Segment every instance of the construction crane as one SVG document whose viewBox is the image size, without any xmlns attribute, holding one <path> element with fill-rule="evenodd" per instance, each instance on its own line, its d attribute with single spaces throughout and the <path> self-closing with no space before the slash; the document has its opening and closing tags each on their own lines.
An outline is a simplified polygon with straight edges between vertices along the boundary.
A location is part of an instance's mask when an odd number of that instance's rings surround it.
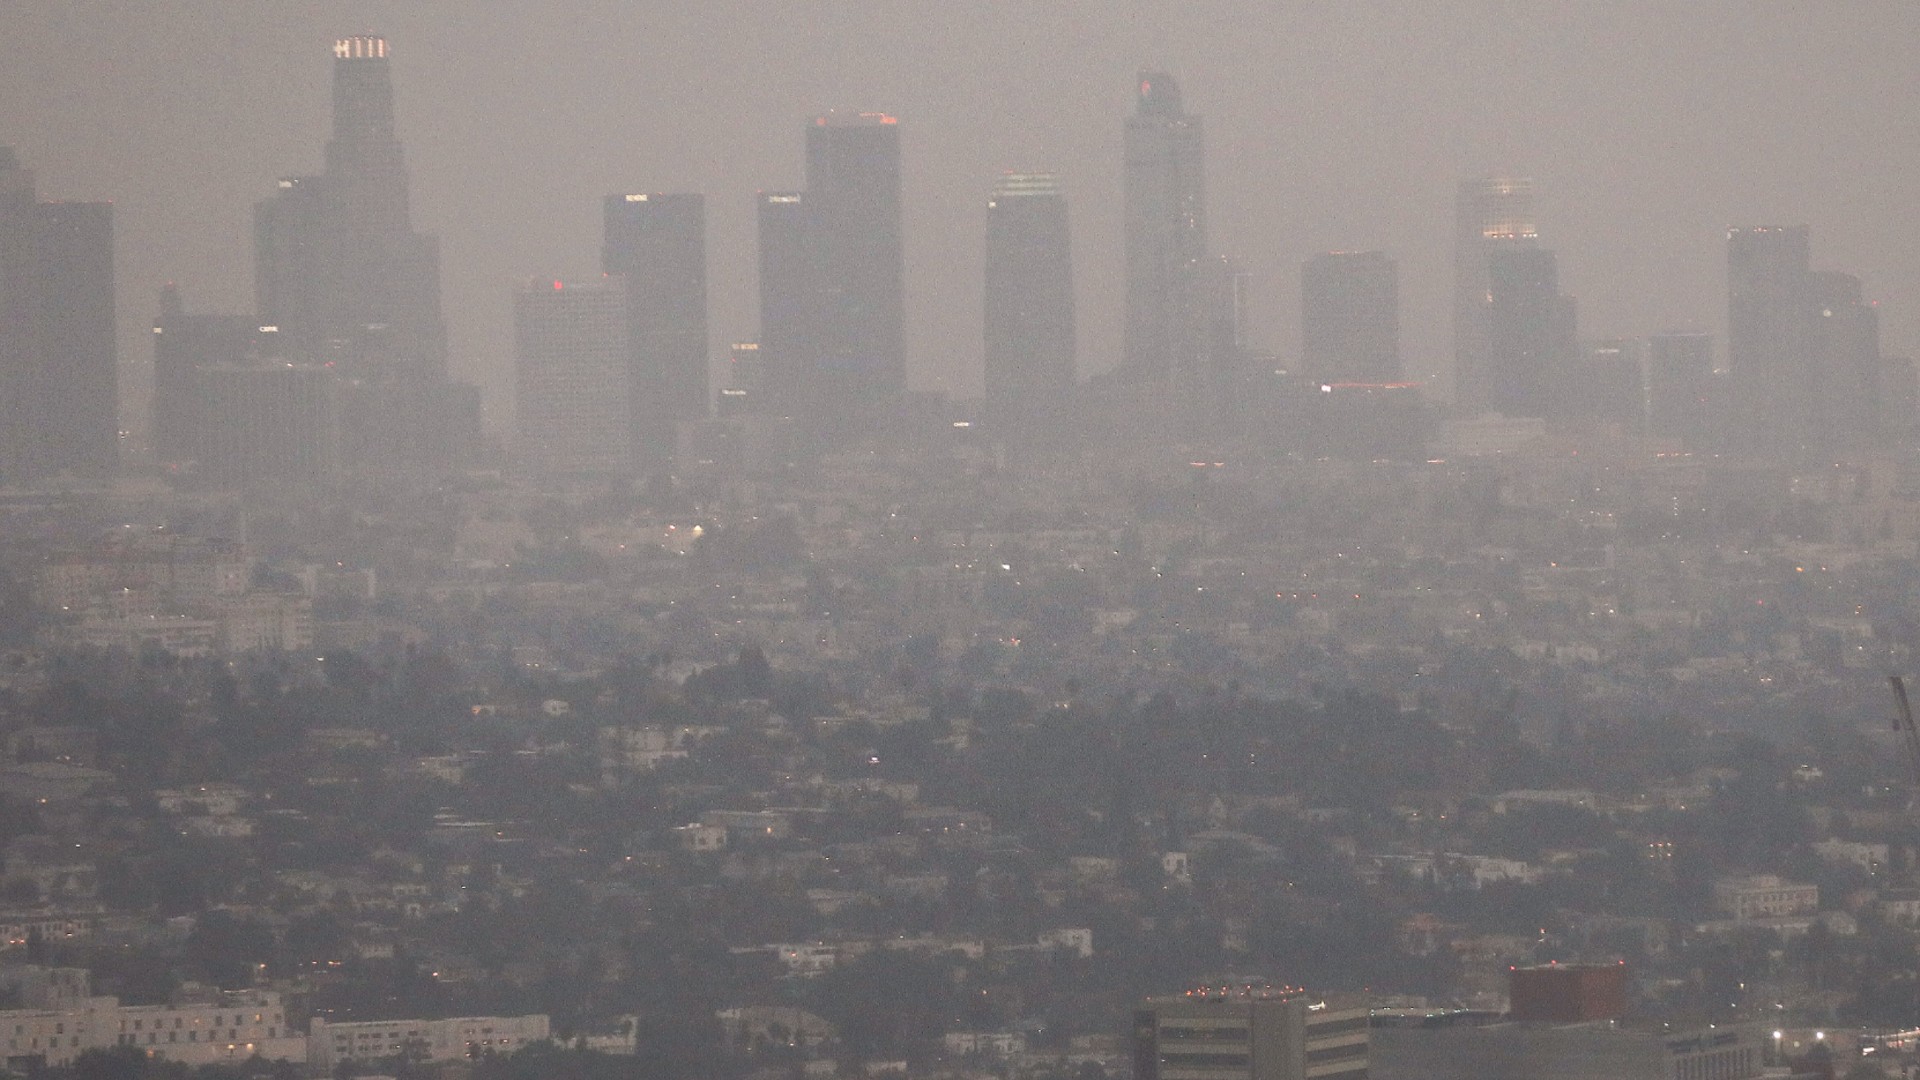
<svg viewBox="0 0 1920 1080">
<path fill-rule="evenodd" d="M 1897 704 L 1897 712 L 1893 721 L 1893 731 L 1903 734 L 1911 780 L 1920 785 L 1920 730 L 1916 730 L 1914 715 L 1901 676 L 1891 675 L 1889 679 Z"/>
</svg>

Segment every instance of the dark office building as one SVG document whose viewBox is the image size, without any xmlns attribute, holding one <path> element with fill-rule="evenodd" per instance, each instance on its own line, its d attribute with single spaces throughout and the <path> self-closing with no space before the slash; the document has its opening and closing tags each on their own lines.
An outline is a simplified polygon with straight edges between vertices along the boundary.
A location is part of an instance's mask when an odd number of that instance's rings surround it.
<svg viewBox="0 0 1920 1080">
<path fill-rule="evenodd" d="M 1599 423 L 1614 427 L 1624 434 L 1637 434 L 1643 430 L 1645 417 L 1645 397 L 1643 373 L 1643 342 L 1638 339 L 1603 339 L 1581 343 L 1557 395 L 1557 415 L 1565 418 Z"/>
<path fill-rule="evenodd" d="M 197 475 L 215 484 L 232 487 L 284 489 L 287 485 L 326 485 L 339 480 L 343 465 L 342 393 L 349 386 L 323 365 L 247 359 L 234 363 L 210 363 L 193 368 L 190 381 L 209 419 L 192 442 Z"/>
<path fill-rule="evenodd" d="M 326 145 L 326 169 L 320 176 L 282 180 L 278 191 L 256 213 L 258 299 L 263 323 L 280 327 L 290 347 L 340 361 L 350 375 L 382 375 L 402 371 L 414 377 L 444 374 L 445 344 L 441 318 L 436 239 L 412 232 L 403 149 L 396 137 L 393 93 L 386 40 L 364 36 L 341 39 L 334 44 L 333 136 Z"/>
<path fill-rule="evenodd" d="M 1067 205 L 1051 174 L 1007 174 L 997 182 L 987 205 L 984 288 L 984 374 L 988 422 L 1010 433 L 1038 425 L 1058 425 L 1075 380 L 1075 314 Z"/>
<path fill-rule="evenodd" d="M 1878 309 L 1865 300 L 1859 278 L 1843 273 L 1817 272 L 1810 275 L 1810 309 L 1807 358 L 1812 378 L 1815 408 L 1812 445 L 1828 449 L 1856 451 L 1870 449 L 1895 422 L 1883 399 L 1883 364 L 1880 352 Z"/>
<path fill-rule="evenodd" d="M 1461 183 L 1456 206 L 1454 340 L 1455 344 L 1455 397 L 1461 405 L 1474 410 L 1496 409 L 1488 368 L 1491 331 L 1491 259 L 1495 253 L 1530 249 L 1536 245 L 1538 236 L 1532 208 L 1532 180 L 1522 178 L 1488 178 Z"/>
<path fill-rule="evenodd" d="M 1488 259 L 1487 353 L 1483 369 L 1483 404 L 1489 409 L 1510 416 L 1543 417 L 1564 415 L 1561 397 L 1576 346 L 1572 300 L 1559 294 L 1554 253 L 1532 247 L 1494 252 Z"/>
<path fill-rule="evenodd" d="M 188 314 L 176 286 L 169 284 L 162 290 L 153 328 L 154 381 L 149 439 L 154 456 L 162 462 L 183 462 L 202 458 L 203 436 L 220 415 L 210 409 L 199 384 L 198 369 L 209 367 L 231 369 L 260 363 L 276 349 L 278 332 L 252 315 Z"/>
<path fill-rule="evenodd" d="M 1203 136 L 1201 118 L 1185 114 L 1179 88 L 1170 75 L 1143 72 L 1137 81 L 1136 112 L 1126 120 L 1123 181 L 1126 287 L 1122 374 L 1129 379 L 1158 385 L 1190 387 L 1205 363 L 1208 346 L 1194 280 L 1207 252 L 1204 200 Z"/>
<path fill-rule="evenodd" d="M 1690 448 L 1703 447 L 1715 428 L 1719 403 L 1715 400 L 1718 387 L 1714 374 L 1712 337 L 1704 333 L 1668 333 L 1649 338 L 1647 347 L 1646 376 L 1649 435 L 1662 439 L 1677 439 Z"/>
<path fill-rule="evenodd" d="M 1400 381 L 1403 372 L 1399 348 L 1398 286 L 1396 263 L 1383 252 L 1326 252 L 1307 261 L 1302 267 L 1302 375 L 1325 382 L 1382 383 Z"/>
<path fill-rule="evenodd" d="M 377 37 L 355 35 L 334 42 L 333 129 L 321 175 L 282 180 L 276 193 L 256 208 L 256 286 L 261 324 L 277 326 L 290 360 L 322 366 L 349 382 L 342 396 L 349 454 L 355 466 L 371 470 L 443 466 L 477 416 L 470 415 L 472 397 L 446 381 L 446 335 L 441 314 L 438 241 L 411 229 L 405 159 L 397 136 L 387 41 Z"/>
<path fill-rule="evenodd" d="M 819 307 L 811 297 L 815 282 L 805 194 L 798 192 L 761 192 L 756 199 L 760 325 L 757 366 L 764 379 L 757 387 L 765 410 L 792 415 L 797 407 L 801 388 L 795 373 L 814 352 Z"/>
<path fill-rule="evenodd" d="M 1731 229 L 1728 234 L 1729 368 L 1736 402 L 1731 434 L 1741 449 L 1795 453 L 1812 438 L 1818 410 L 1812 407 L 1815 387 L 1809 360 L 1809 333 L 1813 302 L 1808 228 L 1799 226 Z"/>
<path fill-rule="evenodd" d="M 811 350 L 796 358 L 795 371 L 812 411 L 825 418 L 872 422 L 876 410 L 887 410 L 905 389 L 904 286 L 899 129 L 894 117 L 883 114 L 834 112 L 816 118 L 807 130 L 805 215 L 812 288 L 807 291 L 817 306 Z"/>
<path fill-rule="evenodd" d="M 706 418 L 709 398 L 705 223 L 704 197 L 697 194 L 637 194 L 607 195 L 604 204 L 603 271 L 623 278 L 628 292 L 629 344 L 632 350 L 628 410 L 634 425 L 630 443 L 641 465 L 661 464 L 672 456 L 677 424 Z"/>
<path fill-rule="evenodd" d="M 39 202 L 32 173 L 21 167 L 11 149 L 0 147 L 0 483 L 64 472 L 99 476 L 115 470 L 119 456 L 112 207 L 106 203 Z"/>
</svg>

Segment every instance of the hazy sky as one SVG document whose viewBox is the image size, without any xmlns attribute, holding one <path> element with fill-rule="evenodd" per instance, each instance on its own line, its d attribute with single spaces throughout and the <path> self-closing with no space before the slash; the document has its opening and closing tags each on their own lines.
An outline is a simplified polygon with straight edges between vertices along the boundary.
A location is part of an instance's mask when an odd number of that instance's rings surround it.
<svg viewBox="0 0 1920 1080">
<path fill-rule="evenodd" d="M 1724 334 L 1724 227 L 1739 223 L 1810 223 L 1816 267 L 1854 272 L 1881 306 L 1886 351 L 1912 355 L 1920 341 L 1920 5 L 1912 0 L 1306 3 L 1280 0 L 648 0 L 7 0 L 0 4 L 0 134 L 39 175 L 42 197 L 115 201 L 125 362 L 146 366 L 155 290 L 175 279 L 193 310 L 252 310 L 251 209 L 278 176 L 318 171 L 328 123 L 332 38 L 362 31 L 388 36 L 418 228 L 440 234 L 455 371 L 483 383 L 496 418 L 510 406 L 510 285 L 520 278 L 597 276 L 600 196 L 623 190 L 694 190 L 707 194 L 714 348 L 756 335 L 753 191 L 801 186 L 803 121 L 832 106 L 886 110 L 901 117 L 907 215 L 909 371 L 914 386 L 979 392 L 982 203 L 1001 169 L 1057 171 L 1071 203 L 1084 375 L 1111 366 L 1120 348 L 1120 134 L 1138 68 L 1164 69 L 1179 77 L 1189 111 L 1205 117 L 1211 244 L 1253 273 L 1254 337 L 1288 357 L 1298 352 L 1298 264 L 1317 249 L 1383 248 L 1400 260 L 1405 354 L 1413 374 L 1445 376 L 1450 365 L 1450 215 L 1459 178 L 1503 172 L 1535 177 L 1543 242 L 1558 251 L 1563 289 L 1579 299 L 1582 336 L 1636 335 L 1689 326 Z"/>
</svg>

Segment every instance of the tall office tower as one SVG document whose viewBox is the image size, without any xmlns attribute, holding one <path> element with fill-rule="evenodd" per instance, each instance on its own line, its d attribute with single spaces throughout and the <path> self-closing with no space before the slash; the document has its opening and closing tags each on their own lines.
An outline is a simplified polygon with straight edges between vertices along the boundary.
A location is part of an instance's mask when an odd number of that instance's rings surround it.
<svg viewBox="0 0 1920 1080">
<path fill-rule="evenodd" d="M 1319 1080 L 1365 1080 L 1369 1057 L 1369 1008 L 1363 1000 L 1330 1001 L 1311 997 L 1302 991 L 1233 987 L 1199 989 L 1180 996 L 1150 998 L 1134 1015 L 1134 1077 L 1139 1080 Z"/>
<path fill-rule="evenodd" d="M 326 364 L 349 382 L 346 415 L 352 446 L 365 466 L 430 465 L 446 458 L 461 416 L 460 392 L 446 380 L 446 339 L 441 310 L 437 240 L 412 230 L 403 150 L 397 138 L 387 41 L 379 37 L 355 36 L 334 42 L 333 126 L 322 175 L 281 180 L 277 192 L 256 207 L 256 287 L 262 324 L 279 326 L 284 345 L 299 362 Z"/>
<path fill-rule="evenodd" d="M 1184 113 L 1179 88 L 1170 75 L 1142 72 L 1137 83 L 1136 113 L 1125 124 L 1123 185 L 1126 277 L 1123 370 L 1132 380 L 1167 385 L 1190 383 L 1192 371 L 1204 363 L 1204 331 L 1196 324 L 1195 275 L 1207 252 L 1204 206 L 1203 137 L 1201 119 Z"/>
<path fill-rule="evenodd" d="M 521 452 L 532 469 L 545 473 L 627 474 L 632 470 L 634 430 L 628 396 L 632 350 L 629 335 L 628 289 L 623 281 L 570 285 L 556 281 L 528 283 L 517 289 L 514 297 L 516 414 Z"/>
<path fill-rule="evenodd" d="M 328 485 L 340 479 L 343 462 L 341 411 L 344 385 L 332 370 L 320 364 L 291 362 L 256 355 L 233 361 L 213 361 L 192 369 L 190 384 L 206 422 L 195 434 L 191 446 L 197 474 L 214 483 L 242 488 L 296 485 Z"/>
<path fill-rule="evenodd" d="M 989 421 L 1011 434 L 1060 423 L 1075 380 L 1075 314 L 1067 205 L 1052 175 L 1007 173 L 997 181 L 987 205 L 984 287 L 984 378 Z"/>
<path fill-rule="evenodd" d="M 37 201 L 32 173 L 20 166 L 11 148 L 0 147 L 0 483 L 67 471 L 88 475 L 109 474 L 118 463 L 117 358 L 114 324 L 113 233 L 110 204 Z"/>
<path fill-rule="evenodd" d="M 1327 252 L 1309 259 L 1302 267 L 1302 371 L 1305 376 L 1325 382 L 1382 383 L 1400 381 L 1403 373 L 1399 347 L 1397 264 L 1383 252 Z"/>
<path fill-rule="evenodd" d="M 1810 276 L 1810 311 L 1807 358 L 1815 394 L 1812 445 L 1829 449 L 1863 450 L 1871 448 L 1894 419 L 1882 400 L 1883 366 L 1880 352 L 1878 310 L 1864 299 L 1860 279 L 1843 273 L 1816 272 Z"/>
<path fill-rule="evenodd" d="M 277 351 L 277 331 L 254 316 L 195 314 L 187 313 L 177 288 L 171 282 L 162 289 L 153 328 L 154 380 L 150 440 L 155 457 L 167 463 L 200 459 L 203 436 L 221 414 L 210 410 L 199 386 L 199 369 L 211 367 L 233 368 L 260 364 L 266 356 Z"/>
<path fill-rule="evenodd" d="M 756 199 L 760 333 L 761 368 L 768 378 L 759 388 L 765 409 L 791 416 L 797 408 L 801 388 L 796 374 L 814 354 L 819 305 L 814 302 L 811 290 L 815 287 L 806 196 L 798 192 L 761 192 Z"/>
<path fill-rule="evenodd" d="M 872 421 L 879 410 L 905 390 L 904 274 L 899 130 L 895 118 L 886 114 L 833 112 L 817 117 L 807 129 L 804 212 L 811 300 L 816 304 L 811 347 L 793 361 L 809 411 L 829 422 Z"/>
<path fill-rule="evenodd" d="M 1572 300 L 1559 295 L 1554 253 L 1541 249 L 1517 249 L 1495 253 L 1489 260 L 1489 301 L 1486 307 L 1487 349 L 1483 366 L 1484 406 L 1510 416 L 1544 417 L 1566 415 L 1563 396 L 1576 348 Z"/>
<path fill-rule="evenodd" d="M 1809 237 L 1807 226 L 1734 228 L 1728 232 L 1728 274 L 1729 318 L 1728 364 L 1735 401 L 1731 437 L 1741 449 L 1791 453 L 1805 445 L 1813 433 L 1816 411 L 1811 407 L 1815 388 L 1808 358 L 1812 286 Z"/>
<path fill-rule="evenodd" d="M 1702 446 L 1716 426 L 1716 411 L 1712 337 L 1704 333 L 1675 332 L 1648 338 L 1646 358 L 1647 420 L 1649 434 L 1660 439 L 1678 439 L 1691 448 Z"/>
<path fill-rule="evenodd" d="M 709 398 L 705 223 L 704 196 L 697 194 L 635 194 L 608 195 L 604 202 L 603 271 L 623 278 L 628 290 L 629 343 L 632 349 L 627 404 L 635 427 L 629 440 L 641 464 L 658 465 L 672 457 L 677 424 L 706 418 Z"/>
<path fill-rule="evenodd" d="M 1646 414 L 1644 375 L 1644 342 L 1638 339 L 1599 339 L 1580 343 L 1568 374 L 1557 395 L 1559 415 L 1617 426 L 1623 434 L 1637 434 L 1644 430 Z"/>
<path fill-rule="evenodd" d="M 1534 248 L 1538 238 L 1532 204 L 1532 180 L 1521 178 L 1486 178 L 1461 183 L 1456 206 L 1454 328 L 1455 350 L 1455 396 L 1458 403 L 1475 411 L 1496 408 L 1486 369 L 1490 344 L 1491 260 L 1496 253 Z"/>
</svg>

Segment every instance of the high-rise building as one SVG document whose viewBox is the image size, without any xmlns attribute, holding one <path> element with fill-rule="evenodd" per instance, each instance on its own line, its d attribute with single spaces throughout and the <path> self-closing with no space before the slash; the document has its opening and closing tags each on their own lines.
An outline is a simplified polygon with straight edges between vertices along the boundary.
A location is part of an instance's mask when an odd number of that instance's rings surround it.
<svg viewBox="0 0 1920 1080">
<path fill-rule="evenodd" d="M 1201 989 L 1177 996 L 1151 998 L 1134 1013 L 1134 1077 L 1139 1080 L 1361 1080 L 1367 1076 L 1369 1010 L 1364 1000 L 1328 1001 L 1296 990 L 1233 987 Z"/>
<path fill-rule="evenodd" d="M 1559 293 L 1554 253 L 1536 247 L 1496 251 L 1488 260 L 1487 346 L 1482 371 L 1481 403 L 1487 408 L 1511 416 L 1543 417 L 1565 415 L 1562 397 L 1576 349 L 1573 302 Z"/>
<path fill-rule="evenodd" d="M 632 352 L 629 336 L 628 288 L 624 282 L 612 281 L 571 285 L 553 281 L 528 283 L 517 289 L 514 298 L 516 413 L 520 450 L 532 470 L 545 473 L 627 474 L 633 466 L 633 426 L 628 397 Z"/>
<path fill-rule="evenodd" d="M 1814 384 L 1808 355 L 1812 298 L 1809 233 L 1806 226 L 1735 228 L 1728 232 L 1728 281 L 1729 315 L 1728 364 L 1736 406 L 1730 434 L 1738 447 L 1792 453 L 1805 445 L 1813 433 L 1816 411 L 1812 407 Z"/>
<path fill-rule="evenodd" d="M 321 175 L 283 179 L 275 193 L 256 207 L 256 287 L 261 324 L 279 326 L 284 348 L 296 362 L 322 365 L 349 382 L 344 394 L 347 444 L 358 467 L 385 469 L 444 465 L 469 424 L 471 397 L 446 381 L 446 330 L 442 321 L 437 239 L 412 231 L 404 154 L 397 138 L 388 45 L 384 38 L 354 35 L 333 43 L 333 130 Z"/>
<path fill-rule="evenodd" d="M 166 463 L 201 459 L 203 437 L 222 414 L 210 408 L 200 389 L 198 371 L 206 367 L 236 368 L 258 363 L 276 350 L 277 327 L 262 324 L 254 315 L 188 314 L 177 288 L 170 282 L 160 293 L 159 310 L 153 324 L 154 383 L 149 441 L 155 457 Z"/>
<path fill-rule="evenodd" d="M 1125 124 L 1123 185 L 1126 279 L 1123 370 L 1133 380 L 1166 385 L 1190 383 L 1191 373 L 1205 363 L 1205 332 L 1198 324 L 1194 277 L 1207 252 L 1204 200 L 1204 156 L 1201 118 L 1186 114 L 1175 79 L 1165 73 L 1141 73 L 1136 85 L 1136 111 Z"/>
<path fill-rule="evenodd" d="M 1716 426 L 1715 418 L 1713 340 L 1710 334 L 1695 332 L 1677 332 L 1652 336 L 1647 343 L 1646 376 L 1648 433 L 1656 438 L 1679 440 L 1690 447 L 1702 447 Z"/>
<path fill-rule="evenodd" d="M 815 284 L 805 193 L 796 192 L 761 192 L 756 199 L 760 332 L 758 367 L 767 378 L 757 387 L 767 410 L 793 415 L 801 389 L 795 373 L 815 353 L 815 328 L 820 312 L 811 292 Z"/>
<path fill-rule="evenodd" d="M 803 204 L 809 261 L 810 297 L 817 306 L 809 353 L 795 357 L 794 374 L 801 380 L 809 411 L 838 420 L 872 420 L 871 410 L 899 397 L 905 387 L 904 276 L 899 129 L 895 117 L 875 112 L 852 113 L 835 111 L 815 118 L 806 131 L 806 196 Z"/>
<path fill-rule="evenodd" d="M 205 420 L 190 444 L 197 475 L 219 485 L 243 488 L 295 485 L 326 485 L 339 480 L 343 465 L 342 395 L 347 385 L 324 365 L 253 356 L 231 362 L 213 361 L 193 367 L 189 384 Z"/>
<path fill-rule="evenodd" d="M 1810 312 L 1807 355 L 1817 412 L 1810 441 L 1815 446 L 1856 451 L 1871 448 L 1894 421 L 1882 396 L 1884 376 L 1880 350 L 1878 310 L 1865 299 L 1859 278 L 1844 273 L 1816 272 L 1810 276 Z"/>
<path fill-rule="evenodd" d="M 11 149 L 0 146 L 0 482 L 67 471 L 88 475 L 108 474 L 117 466 L 119 451 L 112 208 L 108 203 L 38 202 L 32 173 L 21 167 Z"/>
<path fill-rule="evenodd" d="M 1328 252 L 1309 259 L 1302 267 L 1302 375 L 1325 382 L 1381 383 L 1401 380 L 1403 372 L 1399 348 L 1398 279 L 1396 263 L 1383 252 Z"/>
<path fill-rule="evenodd" d="M 1644 343 L 1641 339 L 1610 338 L 1582 342 L 1556 397 L 1560 416 L 1614 425 L 1623 433 L 1637 434 L 1644 429 L 1646 413 L 1644 378 Z M 1569 305 L 1566 317 L 1573 316 Z"/>
<path fill-rule="evenodd" d="M 697 194 L 610 194 L 604 201 L 603 270 L 624 280 L 628 291 L 629 343 L 632 349 L 628 395 L 634 429 L 630 442 L 642 464 L 661 464 L 672 454 L 677 424 L 706 418 L 708 411 L 707 306 L 704 196 Z"/>
<path fill-rule="evenodd" d="M 1075 379 L 1075 313 L 1067 204 L 1051 174 L 1007 173 L 997 181 L 987 204 L 984 287 L 984 379 L 989 421 L 1013 432 L 1059 423 Z"/>
<path fill-rule="evenodd" d="M 1534 248 L 1538 238 L 1532 203 L 1532 180 L 1521 178 L 1485 178 L 1461 183 L 1456 206 L 1454 332 L 1455 346 L 1455 394 L 1457 402 L 1472 410 L 1495 408 L 1486 370 L 1490 345 L 1491 259 L 1498 252 Z"/>
<path fill-rule="evenodd" d="M 356 35 L 334 42 L 333 133 L 325 148 L 325 170 L 320 176 L 288 179 L 257 210 L 257 284 L 262 322 L 280 326 L 290 347 L 341 362 L 349 375 L 382 375 L 400 370 L 414 377 L 444 374 L 445 336 L 441 318 L 437 240 L 412 231 L 404 154 L 396 133 L 394 99 L 386 40 Z"/>
</svg>

